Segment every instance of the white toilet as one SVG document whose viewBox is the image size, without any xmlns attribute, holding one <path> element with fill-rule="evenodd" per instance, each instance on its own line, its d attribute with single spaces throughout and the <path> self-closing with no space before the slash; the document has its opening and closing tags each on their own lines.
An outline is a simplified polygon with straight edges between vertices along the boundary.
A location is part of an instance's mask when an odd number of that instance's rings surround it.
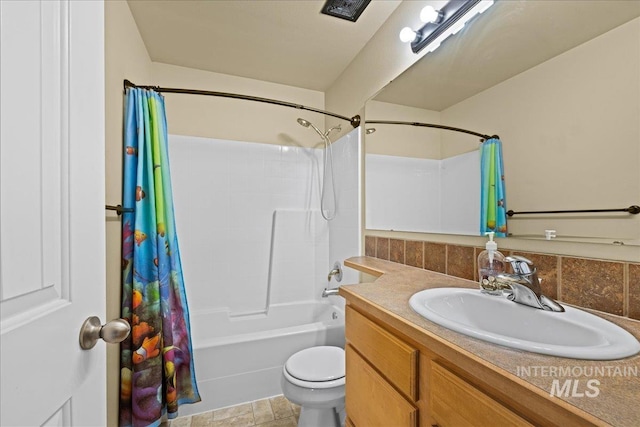
<svg viewBox="0 0 640 427">
<path fill-rule="evenodd" d="M 284 365 L 281 383 L 284 396 L 290 401 L 301 406 L 301 410 L 298 427 L 340 427 L 344 422 L 345 414 L 344 410 L 345 400 L 345 354 L 343 348 L 330 346 L 318 346 L 302 350 L 292 355 Z"/>
</svg>

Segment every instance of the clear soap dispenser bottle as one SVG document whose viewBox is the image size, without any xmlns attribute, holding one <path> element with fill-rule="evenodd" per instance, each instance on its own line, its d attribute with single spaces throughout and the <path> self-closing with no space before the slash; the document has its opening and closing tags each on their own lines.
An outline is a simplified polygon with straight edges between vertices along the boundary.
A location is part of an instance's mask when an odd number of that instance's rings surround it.
<svg viewBox="0 0 640 427">
<path fill-rule="evenodd" d="M 486 249 L 479 254 L 477 262 L 478 268 L 478 276 L 481 286 L 484 280 L 494 282 L 496 276 L 505 272 L 506 263 L 505 256 L 497 250 L 497 244 L 494 240 L 494 232 L 488 232 L 489 239 L 485 246 Z M 483 292 L 500 294 L 501 290 L 490 291 L 490 287 L 484 286 L 480 287 L 485 290 Z"/>
</svg>

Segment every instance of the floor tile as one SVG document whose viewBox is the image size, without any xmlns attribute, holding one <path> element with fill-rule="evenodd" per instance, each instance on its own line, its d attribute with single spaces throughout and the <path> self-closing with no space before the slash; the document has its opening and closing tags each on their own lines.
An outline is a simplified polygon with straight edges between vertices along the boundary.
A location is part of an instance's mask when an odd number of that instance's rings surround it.
<svg viewBox="0 0 640 427">
<path fill-rule="evenodd" d="M 235 416 L 213 421 L 210 425 L 212 427 L 250 427 L 255 426 L 253 412 L 249 412 Z M 251 405 L 248 406 L 251 407 Z"/>
<path fill-rule="evenodd" d="M 287 417 L 289 418 L 284 418 L 271 421 L 261 424 L 257 424 L 256 427 L 297 427 L 297 422 L 295 418 L 296 417 Z"/>
<path fill-rule="evenodd" d="M 294 415 L 289 401 L 283 396 L 278 396 L 269 399 L 271 404 L 272 409 L 275 417 L 275 419 L 280 419 L 289 418 Z"/>
<path fill-rule="evenodd" d="M 191 418 L 191 422 L 190 427 L 209 427 L 213 421 L 213 412 L 208 412 L 200 414 L 194 415 Z"/>
<path fill-rule="evenodd" d="M 299 418 L 301 410 L 301 407 L 298 405 L 294 403 L 291 403 L 292 410 L 294 414 L 294 416 L 296 420 L 296 422 Z"/>
<path fill-rule="evenodd" d="M 239 405 L 220 409 L 213 411 L 213 420 L 216 421 L 236 417 L 247 414 L 252 414 L 252 405 L 249 403 Z"/>
<path fill-rule="evenodd" d="M 252 402 L 252 406 L 255 422 L 257 424 L 259 424 L 274 420 L 275 418 L 269 399 L 265 399 L 261 400 Z"/>
<path fill-rule="evenodd" d="M 269 398 L 190 416 L 180 417 L 162 424 L 162 427 L 257 427 L 297 427 L 301 409 L 299 405 L 289 402 L 283 395 Z"/>
<path fill-rule="evenodd" d="M 172 427 L 191 427 L 191 421 L 192 417 L 190 416 L 184 416 L 182 417 L 178 417 L 170 421 L 169 426 Z"/>
</svg>

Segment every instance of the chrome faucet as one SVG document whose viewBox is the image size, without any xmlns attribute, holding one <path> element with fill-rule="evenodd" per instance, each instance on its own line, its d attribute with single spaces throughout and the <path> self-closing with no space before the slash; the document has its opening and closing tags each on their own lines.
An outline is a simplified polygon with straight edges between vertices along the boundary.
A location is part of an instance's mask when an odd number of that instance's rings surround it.
<svg viewBox="0 0 640 427">
<path fill-rule="evenodd" d="M 511 264 L 514 274 L 503 273 L 495 277 L 495 280 L 491 280 L 484 279 L 481 284 L 482 288 L 489 291 L 502 290 L 507 292 L 507 298 L 517 303 L 544 310 L 558 312 L 565 312 L 564 308 L 555 301 L 547 297 L 541 293 L 540 281 L 537 275 L 537 270 L 531 261 L 526 258 L 513 255 L 504 259 Z"/>
<path fill-rule="evenodd" d="M 340 294 L 339 293 L 339 286 L 338 288 L 334 288 L 328 289 L 330 288 L 325 288 L 322 293 L 322 297 L 325 298 L 329 296 L 336 295 Z"/>
</svg>

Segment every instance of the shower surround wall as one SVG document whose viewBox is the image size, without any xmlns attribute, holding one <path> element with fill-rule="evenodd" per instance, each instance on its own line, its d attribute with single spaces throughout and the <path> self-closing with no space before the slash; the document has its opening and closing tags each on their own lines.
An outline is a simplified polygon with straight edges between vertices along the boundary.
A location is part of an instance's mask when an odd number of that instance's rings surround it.
<svg viewBox="0 0 640 427">
<path fill-rule="evenodd" d="M 171 135 L 169 141 L 177 226 L 180 239 L 185 281 L 190 306 L 196 369 L 203 402 L 187 409 L 188 413 L 196 413 L 279 394 L 282 365 L 293 352 L 312 345 L 344 345 L 343 299 L 339 297 L 321 298 L 322 289 L 328 286 L 327 275 L 334 262 L 360 253 L 360 208 L 361 144 L 358 128 L 333 144 L 337 207 L 337 217 L 328 223 L 319 213 L 319 196 L 322 179 L 323 150 L 309 148 Z M 359 280 L 356 272 L 346 271 L 342 283 L 355 283 Z M 330 197 L 331 185 L 328 181 L 326 193 Z"/>
<path fill-rule="evenodd" d="M 369 207 L 366 211 L 366 222 L 368 229 L 479 235 L 478 213 L 480 209 L 480 159 L 479 150 L 469 152 L 440 160 L 432 159 L 373 154 L 366 154 L 366 202 Z"/>
<path fill-rule="evenodd" d="M 363 157 L 359 129 L 358 127 L 332 144 L 334 160 L 334 171 L 337 211 L 336 217 L 329 224 L 329 260 L 332 266 L 335 261 L 341 261 L 356 254 L 361 254 L 361 244 L 362 220 L 361 191 L 362 161 Z M 335 287 L 339 284 L 350 284 L 359 283 L 359 274 L 356 270 L 343 268 L 342 282 L 338 283 L 333 278 L 329 287 Z M 344 299 L 340 297 L 328 297 L 335 303 L 344 307 Z M 323 287 L 327 284 L 325 276 Z"/>
<path fill-rule="evenodd" d="M 318 185 L 322 152 L 315 149 L 171 135 L 169 140 L 178 232 L 180 236 L 185 278 L 192 312 L 207 310 L 228 309 L 231 314 L 265 311 L 267 297 L 274 218 L 275 211 L 317 211 L 319 207 Z M 306 272 L 300 279 L 310 283 L 319 283 L 324 273 Z M 276 213 L 275 224 L 279 226 L 288 219 L 294 221 L 293 215 L 280 218 Z M 316 255 L 322 257 L 328 269 L 328 253 L 319 250 Z M 311 214 L 309 227 L 314 227 L 317 219 Z M 323 233 L 318 233 L 316 243 L 322 244 Z M 304 247 L 304 253 L 308 252 L 312 247 Z"/>
</svg>

